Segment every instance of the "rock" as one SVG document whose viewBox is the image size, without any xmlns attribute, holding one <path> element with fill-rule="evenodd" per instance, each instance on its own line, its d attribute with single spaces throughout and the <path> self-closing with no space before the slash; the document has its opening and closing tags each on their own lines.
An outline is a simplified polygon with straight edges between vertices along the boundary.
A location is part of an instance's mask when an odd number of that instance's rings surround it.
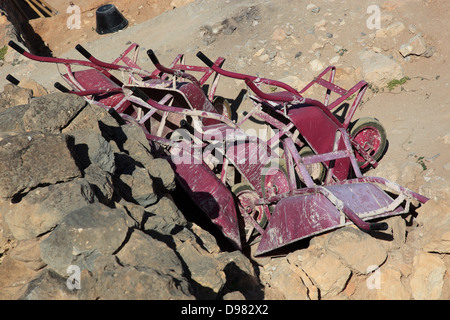
<svg viewBox="0 0 450 320">
<path fill-rule="evenodd" d="M 450 207 L 446 199 L 440 200 L 430 200 L 427 202 L 417 210 L 418 214 L 417 218 L 417 222 L 423 226 L 423 237 L 421 240 L 421 244 L 424 251 L 429 252 L 446 254 L 450 253 L 450 216 L 449 218 Z"/>
<path fill-rule="evenodd" d="M 39 275 L 39 271 L 36 271 L 29 268 L 27 266 L 24 262 L 13 259 L 7 254 L 0 265 L 0 300 L 16 300 L 20 298 L 25 292 L 27 288 L 29 283 Z"/>
<path fill-rule="evenodd" d="M 322 49 L 324 48 L 324 44 L 321 44 L 317 42 L 314 42 L 311 47 L 311 50 L 314 51 L 319 50 L 317 49 Z"/>
<path fill-rule="evenodd" d="M 76 290 L 70 290 L 66 284 L 67 279 L 50 269 L 43 272 L 35 279 L 29 283 L 25 293 L 18 299 L 23 300 L 78 300 Z"/>
<path fill-rule="evenodd" d="M 78 131 L 73 131 L 69 133 L 74 137 L 74 150 L 81 165 L 83 170 L 92 164 L 97 165 L 102 170 L 109 173 L 114 173 L 116 168 L 115 161 L 115 157 L 111 146 L 103 136 L 95 132 L 82 130 Z"/>
<path fill-rule="evenodd" d="M 235 292 L 230 292 L 226 294 L 223 296 L 223 300 L 246 300 L 243 294 L 237 291 L 233 291 Z"/>
<path fill-rule="evenodd" d="M 408 42 L 400 46 L 399 52 L 400 52 L 403 57 L 406 57 L 410 55 L 415 55 L 419 56 L 424 54 L 427 50 L 427 46 L 424 39 L 423 38 L 421 33 L 419 33 L 408 41 Z"/>
<path fill-rule="evenodd" d="M 411 298 L 410 294 L 407 288 L 403 285 L 402 278 L 403 277 L 400 271 L 395 269 L 391 267 L 384 268 L 382 267 L 379 274 L 380 278 L 379 288 L 376 288 L 377 298 L 381 300 L 410 300 Z"/>
<path fill-rule="evenodd" d="M 288 255 L 288 261 L 292 264 L 299 266 L 308 276 L 320 291 L 321 298 L 329 296 L 330 297 L 335 296 L 341 292 L 345 287 L 351 274 L 351 270 L 343 264 L 339 258 L 328 252 L 320 246 L 316 245 L 302 250 L 297 251 Z"/>
<path fill-rule="evenodd" d="M 388 223 L 389 229 L 384 233 L 389 234 L 389 232 L 392 236 L 392 241 L 387 241 L 383 243 L 388 250 L 393 250 L 401 248 L 405 244 L 407 231 L 406 230 L 406 223 L 404 219 L 400 216 L 396 216 L 388 218 L 384 222 Z"/>
<path fill-rule="evenodd" d="M 16 247 L 13 248 L 9 254 L 10 258 L 23 263 L 28 268 L 32 270 L 37 271 L 41 269 L 46 266 L 40 257 L 40 249 L 39 244 L 45 237 L 41 238 L 38 238 L 22 241 L 19 242 Z"/>
<path fill-rule="evenodd" d="M 440 298 L 444 284 L 444 278 L 446 270 L 445 264 L 439 256 L 430 253 L 420 252 L 414 257 L 413 270 L 410 281 L 410 285 L 412 292 L 413 298 L 417 300 L 435 300 Z"/>
<path fill-rule="evenodd" d="M 330 59 L 329 63 L 332 65 L 333 65 L 339 62 L 340 58 L 339 54 L 338 56 L 335 56 Z"/>
<path fill-rule="evenodd" d="M 157 159 L 152 159 L 147 168 L 152 179 L 155 187 L 159 192 L 166 193 L 175 190 L 176 186 L 175 175 L 174 171 L 168 161 L 164 159 L 160 158 L 155 158 Z"/>
<path fill-rule="evenodd" d="M 287 36 L 285 30 L 281 28 L 276 28 L 272 35 L 272 40 L 278 41 L 282 41 L 286 39 Z"/>
<path fill-rule="evenodd" d="M 255 53 L 253 56 L 254 57 L 260 57 L 264 52 L 265 54 L 266 50 L 265 48 L 262 48 L 260 49 L 256 52 Z"/>
<path fill-rule="evenodd" d="M 106 205 L 110 204 L 113 198 L 114 192 L 114 186 L 112 174 L 103 170 L 96 164 L 92 164 L 83 170 L 85 174 L 85 179 L 88 181 L 92 188 L 98 201 Z"/>
<path fill-rule="evenodd" d="M 314 27 L 318 29 L 324 28 L 327 24 L 327 20 L 323 19 L 319 21 L 314 24 Z"/>
<path fill-rule="evenodd" d="M 388 82 L 394 79 L 400 79 L 404 77 L 404 73 L 403 69 L 399 63 L 392 59 L 380 53 L 376 53 L 370 50 L 367 50 L 360 53 L 359 57 L 362 63 L 362 71 L 364 80 L 368 82 L 372 85 L 379 88 L 386 86 Z"/>
<path fill-rule="evenodd" d="M 33 95 L 32 90 L 24 88 L 19 87 L 12 84 L 5 85 L 2 93 L 0 93 L 0 112 L 6 109 L 17 106 L 22 105 L 27 105 L 30 101 Z"/>
<path fill-rule="evenodd" d="M 38 133 L 30 133 L 13 136 L 0 141 L 0 197 L 5 198 L 10 198 L 19 193 L 25 193 L 40 185 L 51 184 L 68 181 L 80 176 L 81 173 L 72 156 L 72 147 L 70 142 L 70 138 L 66 135 L 58 135 Z"/>
<path fill-rule="evenodd" d="M 72 211 L 83 207 L 94 202 L 94 194 L 88 182 L 83 179 L 76 179 L 74 181 L 38 188 L 31 191 L 17 203 L 12 203 L 5 201 L 0 207 L 4 216 L 4 220 L 15 239 L 20 240 L 25 240 L 32 239 L 49 231 L 57 226 L 66 215 Z"/>
<path fill-rule="evenodd" d="M 201 299 L 215 299 L 225 284 L 226 280 L 225 274 L 221 269 L 220 263 L 211 255 L 197 244 L 191 241 L 187 241 L 177 247 L 177 251 L 186 265 L 191 278 L 195 283 L 194 288 L 195 296 Z"/>
<path fill-rule="evenodd" d="M 183 273 L 183 268 L 182 263 L 175 252 L 164 243 L 155 239 L 141 231 L 137 230 L 133 230 L 130 237 L 125 244 L 116 255 L 119 262 L 122 266 L 131 266 L 141 268 L 150 267 L 156 271 L 181 277 Z"/>
<path fill-rule="evenodd" d="M 310 11 L 314 13 L 319 13 L 320 11 L 320 7 L 319 7 L 316 5 L 311 3 L 306 6 L 306 10 Z"/>
<path fill-rule="evenodd" d="M 370 235 L 352 226 L 339 229 L 328 235 L 323 246 L 326 249 L 336 254 L 344 263 L 347 266 L 359 274 L 366 274 L 372 271 L 374 266 L 379 266 L 384 263 L 387 257 L 387 253 L 386 250 L 380 242 Z"/>
<path fill-rule="evenodd" d="M 320 60 L 316 59 L 315 59 L 311 61 L 310 60 L 309 65 L 312 71 L 316 72 L 323 71 L 324 67 L 324 65 Z"/>
<path fill-rule="evenodd" d="M 146 215 L 145 221 L 143 227 L 144 230 L 151 230 L 159 232 L 163 234 L 170 234 L 178 225 L 183 227 L 187 226 L 187 221 L 181 212 L 176 206 L 174 202 L 168 197 L 162 197 L 156 204 L 149 206 L 145 209 L 146 212 L 145 217 Z"/>
<path fill-rule="evenodd" d="M 304 88 L 307 84 L 308 83 L 295 76 L 290 75 L 290 76 L 285 77 L 280 79 L 279 81 L 280 81 L 287 84 L 293 88 L 297 90 L 300 90 Z"/>
<path fill-rule="evenodd" d="M 95 268 L 93 272 L 83 271 L 81 275 L 81 288 L 79 294 L 79 298 L 85 300 L 191 300 L 196 298 L 190 293 L 190 285 L 184 277 L 176 278 L 171 275 L 153 269 L 149 266 L 144 268 L 140 267 L 127 266 L 123 267 L 117 261 L 115 257 L 111 255 L 107 255 L 98 258 L 95 263 Z"/>
<path fill-rule="evenodd" d="M 387 28 L 382 28 L 377 30 L 376 33 L 376 37 L 378 38 L 382 38 L 395 37 L 400 34 L 404 29 L 405 31 L 405 25 L 401 22 L 398 21 L 389 25 Z"/>
<path fill-rule="evenodd" d="M 47 95 L 48 93 L 44 86 L 43 86 L 32 79 L 26 77 L 20 80 L 19 87 L 31 90 L 32 92 L 33 97 L 39 97 Z"/>
<path fill-rule="evenodd" d="M 244 295 L 247 300 L 258 300 L 263 298 L 262 288 L 257 275 L 251 262 L 241 251 L 234 251 L 232 252 L 223 252 L 214 256 L 221 265 L 221 268 L 226 276 L 226 282 L 222 292 L 225 293 L 229 291 L 234 292 L 238 291 Z"/>
<path fill-rule="evenodd" d="M 127 138 L 120 128 L 117 122 L 108 112 L 105 108 L 94 104 L 88 104 L 83 108 L 82 108 L 66 127 L 63 128 L 61 132 L 70 134 L 71 132 L 83 130 L 96 132 L 101 135 L 105 137 L 109 137 L 108 141 L 112 140 L 117 134 L 117 138 L 120 138 L 121 142 Z"/>
<path fill-rule="evenodd" d="M 120 137 L 117 130 L 115 133 L 114 140 L 122 146 L 122 151 L 126 152 L 130 156 L 143 167 L 149 169 L 153 166 L 152 163 L 153 156 L 151 155 L 150 150 L 149 143 L 141 127 L 129 125 L 124 125 L 120 127 L 123 135 L 122 142 Z M 160 164 L 164 167 L 161 168 L 162 171 L 168 171 L 167 165 L 164 164 L 162 159 L 154 164 Z M 155 168 L 154 172 L 155 172 L 156 177 L 158 169 Z"/>
<path fill-rule="evenodd" d="M 285 259 L 280 262 L 267 265 L 265 267 L 270 276 L 270 287 L 276 288 L 284 295 L 284 299 L 289 300 L 307 300 L 311 299 L 309 295 L 309 288 L 306 286 L 302 277 L 307 277 L 305 274 L 301 275 L 301 271 L 297 272 L 296 267 L 292 265 Z"/>
<path fill-rule="evenodd" d="M 70 121 L 87 105 L 86 101 L 80 97 L 75 95 L 60 93 L 53 93 L 51 94 L 35 98 L 31 100 L 29 107 L 23 115 L 24 127 L 26 131 L 36 131 L 52 133 L 60 133 L 63 128 L 67 126 Z"/>
<path fill-rule="evenodd" d="M 120 209 L 112 209 L 98 203 L 94 203 L 77 210 L 73 211 L 65 216 L 61 223 L 55 228 L 48 238 L 41 242 L 40 247 L 42 260 L 51 268 L 61 275 L 65 276 L 69 265 L 77 265 L 83 269 L 92 270 L 95 259 L 101 255 L 111 254 L 117 251 L 124 241 L 128 233 L 128 228 L 126 224 L 126 213 Z"/>
<path fill-rule="evenodd" d="M 267 54 L 262 54 L 258 59 L 263 62 L 265 63 L 269 61 L 270 60 L 270 56 Z"/>
<path fill-rule="evenodd" d="M 120 174 L 119 177 L 114 178 L 116 189 L 124 199 L 128 201 L 137 203 L 144 207 L 147 207 L 154 204 L 158 201 L 158 195 L 154 193 L 153 182 L 149 173 L 147 169 L 135 166 L 132 172 Z"/>
<path fill-rule="evenodd" d="M 0 112 L 0 131 L 3 133 L 10 133 L 11 136 L 16 134 L 25 132 L 25 129 L 23 121 L 23 115 L 28 109 L 30 105 L 18 105 L 16 106 L 12 106 L 7 108 L 7 109 Z"/>
</svg>

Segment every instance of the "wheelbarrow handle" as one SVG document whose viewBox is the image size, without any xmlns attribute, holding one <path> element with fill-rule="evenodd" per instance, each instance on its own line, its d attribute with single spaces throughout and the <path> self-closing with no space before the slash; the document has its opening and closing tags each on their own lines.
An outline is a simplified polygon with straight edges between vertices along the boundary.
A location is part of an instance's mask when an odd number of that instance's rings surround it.
<svg viewBox="0 0 450 320">
<path fill-rule="evenodd" d="M 132 87 L 130 90 L 132 91 L 134 95 L 146 102 L 151 98 L 140 89 L 137 87 Z"/>
<path fill-rule="evenodd" d="M 79 44 L 77 44 L 75 48 L 75 49 L 87 59 L 89 60 L 92 56 L 84 47 Z"/>
<path fill-rule="evenodd" d="M 16 78 L 10 74 L 9 73 L 6 77 L 6 81 L 7 80 L 11 83 L 17 86 L 18 84 L 19 86 L 20 81 Z"/>
<path fill-rule="evenodd" d="M 193 126 L 188 123 L 185 119 L 184 119 L 180 121 L 180 127 L 184 128 L 185 129 L 190 133 L 193 135 L 195 134 L 195 130 Z"/>
<path fill-rule="evenodd" d="M 196 55 L 199 59 L 203 61 L 207 66 L 211 68 L 214 64 L 213 60 L 212 62 L 206 55 L 204 55 L 200 50 Z"/>
<path fill-rule="evenodd" d="M 54 85 L 55 88 L 64 93 L 66 93 L 70 92 L 70 90 L 59 82 L 55 82 Z"/>
<path fill-rule="evenodd" d="M 147 54 L 151 60 L 154 65 L 160 65 L 160 63 L 153 50 L 151 49 L 150 48 L 147 52 Z"/>
<path fill-rule="evenodd" d="M 8 43 L 8 45 L 19 53 L 21 54 L 25 53 L 25 49 L 20 46 L 16 43 L 14 41 L 10 40 Z"/>
<path fill-rule="evenodd" d="M 374 231 L 379 230 L 387 230 L 389 227 L 387 223 L 383 222 L 381 223 L 370 223 L 370 230 Z"/>
</svg>

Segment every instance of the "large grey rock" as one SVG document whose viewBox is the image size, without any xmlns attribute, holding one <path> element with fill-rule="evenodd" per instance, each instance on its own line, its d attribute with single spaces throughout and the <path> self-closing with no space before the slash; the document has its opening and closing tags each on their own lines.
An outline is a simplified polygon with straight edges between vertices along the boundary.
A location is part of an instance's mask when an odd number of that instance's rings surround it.
<svg viewBox="0 0 450 320">
<path fill-rule="evenodd" d="M 25 193 L 41 185 L 52 184 L 68 181 L 81 176 L 81 173 L 72 155 L 72 148 L 69 136 L 38 133 L 34 133 L 22 134 L 5 138 L 0 143 L 0 198 L 10 198 L 19 193 Z"/>
<path fill-rule="evenodd" d="M 175 174 L 171 166 L 167 160 L 160 158 L 156 158 L 151 161 L 148 167 L 149 172 L 152 178 L 157 190 L 163 193 L 175 190 L 176 186 L 175 178 Z"/>
<path fill-rule="evenodd" d="M 34 238 L 49 231 L 58 225 L 65 216 L 72 211 L 86 206 L 90 203 L 94 202 L 94 193 L 91 187 L 87 181 L 83 179 L 77 179 L 70 182 L 38 188 L 31 191 L 17 203 L 12 203 L 8 201 L 3 202 L 0 207 L 4 220 L 15 239 L 20 240 L 25 240 Z"/>
<path fill-rule="evenodd" d="M 176 226 L 187 226 L 187 220 L 171 199 L 167 197 L 162 197 L 157 203 L 146 208 L 146 218 L 143 226 L 145 230 L 151 231 L 155 231 L 159 232 L 163 234 L 171 234 L 172 230 L 176 228 Z"/>
<path fill-rule="evenodd" d="M 84 269 L 92 270 L 95 258 L 101 255 L 111 254 L 118 250 L 123 243 L 128 233 L 128 228 L 126 224 L 126 213 L 120 209 L 112 209 L 103 205 L 98 203 L 94 203 L 69 213 L 55 229 L 48 238 L 41 242 L 40 246 L 41 250 L 41 258 L 51 268 L 62 275 L 66 275 L 67 269 L 70 265 L 78 265 Z"/>
<path fill-rule="evenodd" d="M 56 93 L 50 94 L 32 99 L 27 110 L 23 115 L 24 127 L 26 131 L 37 131 L 55 133 L 60 133 L 63 128 L 67 126 L 70 122 L 88 103 L 81 97 L 72 94 Z"/>
<path fill-rule="evenodd" d="M 19 105 L 8 108 L 0 112 L 0 132 L 12 132 L 16 134 L 20 133 L 25 132 L 25 129 L 23 121 L 23 115 L 29 107 L 29 105 Z"/>
<path fill-rule="evenodd" d="M 48 269 L 43 272 L 35 279 L 29 283 L 25 293 L 18 299 L 23 300 L 77 300 L 77 290 L 70 290 L 66 283 L 67 279 L 50 269 Z"/>
<path fill-rule="evenodd" d="M 103 170 L 96 164 L 92 164 L 84 169 L 85 178 L 89 183 L 93 189 L 96 196 L 99 201 L 100 202 L 106 205 L 110 204 L 113 198 L 114 192 L 114 186 L 113 181 L 112 174 Z"/>
<path fill-rule="evenodd" d="M 138 267 L 151 268 L 162 273 L 173 274 L 180 276 L 183 276 L 183 267 L 181 262 L 176 253 L 163 242 L 157 240 L 139 230 L 134 230 L 127 242 L 116 255 L 121 265 Z"/>
<path fill-rule="evenodd" d="M 226 282 L 226 276 L 223 270 L 222 264 L 210 254 L 196 243 L 191 241 L 187 241 L 177 246 L 177 251 L 187 266 L 189 273 L 191 279 L 195 281 L 194 289 L 196 297 L 200 299 L 216 299 Z"/>
<path fill-rule="evenodd" d="M 70 133 L 74 138 L 74 150 L 84 170 L 90 165 L 95 164 L 101 168 L 102 170 L 110 173 L 114 173 L 116 167 L 115 164 L 115 158 L 110 144 L 101 134 L 91 131 L 78 130 L 80 131 L 74 131 Z"/>
<path fill-rule="evenodd" d="M 81 289 L 79 292 L 79 298 L 85 300 L 190 300 L 196 299 L 191 293 L 189 282 L 183 277 L 178 277 L 147 267 L 124 266 L 120 265 L 114 256 L 109 255 L 100 257 L 95 261 L 95 268 L 93 272 L 82 272 L 81 283 Z"/>
<path fill-rule="evenodd" d="M 132 158 L 127 155 L 122 153 L 118 154 L 116 152 L 116 163 L 118 163 L 118 169 L 114 181 L 116 190 L 125 200 L 137 203 L 144 207 L 150 206 L 158 201 L 158 195 L 154 192 L 153 181 L 147 169 L 138 165 Z"/>
</svg>

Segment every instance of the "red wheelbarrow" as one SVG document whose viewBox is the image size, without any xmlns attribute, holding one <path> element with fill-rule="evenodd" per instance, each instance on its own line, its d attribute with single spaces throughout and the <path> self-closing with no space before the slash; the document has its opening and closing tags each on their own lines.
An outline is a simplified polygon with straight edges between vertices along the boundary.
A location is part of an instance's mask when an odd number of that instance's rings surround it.
<svg viewBox="0 0 450 320">
<path fill-rule="evenodd" d="M 346 129 L 335 126 L 334 140 L 331 151 L 305 157 L 301 157 L 291 136 L 279 136 L 284 151 L 283 158 L 270 153 L 270 145 L 260 138 L 247 135 L 237 124 L 222 115 L 195 110 L 172 107 L 152 100 L 140 88 L 125 86 L 129 101 L 151 112 L 152 109 L 188 115 L 193 121 L 189 123 L 183 120 L 180 126 L 186 129 L 182 135 L 173 135 L 171 140 L 146 133 L 150 142 L 159 144 L 165 152 L 165 157 L 171 163 L 182 186 L 199 206 L 231 241 L 239 248 L 255 239 L 259 241 L 256 255 L 266 254 L 293 242 L 353 223 L 363 230 L 369 232 L 388 229 L 387 223 L 369 221 L 409 212 L 411 203 L 424 203 L 429 199 L 390 181 L 376 177 L 364 177 L 361 173 Z M 355 178 L 343 180 L 334 180 L 320 186 L 314 182 L 306 166 L 310 164 L 339 160 L 344 158 L 350 162 Z M 204 125 L 200 118 L 209 118 L 222 122 L 214 125 Z M 240 175 L 240 181 L 227 179 L 230 172 Z M 244 228 L 239 227 L 240 218 L 244 223 Z M 328 117 L 324 117 L 325 121 L 334 122 Z M 322 110 L 320 106 L 313 105 L 312 107 Z M 240 214 L 236 215 L 236 206 Z M 184 153 L 181 157 L 180 150 Z"/>
</svg>

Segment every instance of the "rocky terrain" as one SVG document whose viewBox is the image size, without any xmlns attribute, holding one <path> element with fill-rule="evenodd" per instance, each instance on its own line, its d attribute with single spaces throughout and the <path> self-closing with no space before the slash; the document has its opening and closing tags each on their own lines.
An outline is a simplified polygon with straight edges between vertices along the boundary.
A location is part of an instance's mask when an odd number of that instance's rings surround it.
<svg viewBox="0 0 450 320">
<path fill-rule="evenodd" d="M 55 92 L 52 84 L 60 79 L 59 67 L 29 61 L 8 49 L 1 62 L 0 132 L 0 299 L 351 299 L 449 300 L 450 296 L 450 185 L 449 76 L 447 62 L 449 56 L 448 29 L 443 18 L 450 6 L 444 1 L 395 0 L 362 2 L 354 0 L 315 1 L 203 0 L 181 2 L 113 1 L 132 23 L 127 29 L 112 35 L 99 36 L 93 32 L 95 7 L 104 2 L 80 1 L 83 28 L 67 31 L 64 13 L 65 1 L 55 1 L 62 15 L 30 22 L 56 57 L 81 58 L 72 48 L 80 42 L 96 56 L 108 61 L 114 60 L 132 41 L 141 44 L 140 66 L 150 70 L 154 68 L 144 52 L 151 47 L 165 64 L 170 63 L 177 53 L 185 53 L 189 63 L 202 63 L 194 56 L 199 49 L 211 57 L 226 57 L 224 67 L 230 70 L 281 80 L 301 89 L 326 66 L 332 64 L 338 67 L 336 83 L 348 89 L 362 78 L 371 84 L 355 117 L 370 116 L 378 118 L 386 129 L 389 142 L 388 148 L 377 169 L 367 171 L 366 175 L 384 177 L 429 197 L 430 201 L 410 214 L 386 219 L 391 229 L 374 237 L 350 226 L 293 244 L 285 254 L 259 258 L 253 256 L 251 248 L 242 252 L 234 250 L 201 218 L 201 214 L 176 187 L 174 174 L 167 162 L 153 157 L 143 133 L 135 126 L 118 124 L 106 111 L 74 96 Z M 246 87 L 242 82 L 222 78 L 217 94 L 231 100 L 234 115 L 237 119 L 252 106 L 244 97 L 240 106 L 236 103 Z M 381 14 L 379 28 L 372 28 L 373 12 L 367 10 L 370 5 L 377 5 Z M 21 80 L 19 87 L 7 83 L 4 78 L 9 72 Z M 322 99 L 324 91 L 315 87 L 309 94 Z M 0 30 L 12 30 L 7 20 L 3 18 Z M 12 32 L 5 32 L 2 42 L 15 38 Z"/>
</svg>

